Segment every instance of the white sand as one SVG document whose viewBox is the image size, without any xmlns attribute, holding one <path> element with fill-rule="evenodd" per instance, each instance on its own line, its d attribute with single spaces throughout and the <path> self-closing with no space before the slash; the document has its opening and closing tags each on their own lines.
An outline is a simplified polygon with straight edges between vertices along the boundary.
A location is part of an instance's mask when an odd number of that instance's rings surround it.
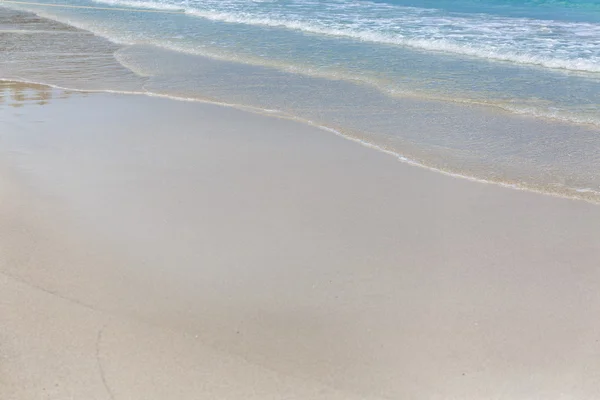
<svg viewBox="0 0 600 400">
<path fill-rule="evenodd" d="M 391 157 L 302 124 L 211 105 L 133 96 L 76 94 L 41 106 L 8 99 L 0 108 L 0 399 L 417 399 L 598 400 L 600 390 L 600 206 L 460 180 L 402 164 Z"/>
</svg>

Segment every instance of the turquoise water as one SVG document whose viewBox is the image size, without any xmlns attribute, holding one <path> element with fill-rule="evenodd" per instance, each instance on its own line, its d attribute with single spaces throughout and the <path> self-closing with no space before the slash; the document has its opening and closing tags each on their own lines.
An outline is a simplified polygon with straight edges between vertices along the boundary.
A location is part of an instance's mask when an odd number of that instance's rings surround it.
<svg viewBox="0 0 600 400">
<path fill-rule="evenodd" d="M 27 80 L 73 88 L 141 92 L 230 103 L 266 109 L 336 129 L 343 134 L 425 166 L 451 173 L 510 185 L 573 196 L 594 197 L 600 189 L 600 1 L 506 0 L 414 1 L 298 0 L 56 0 L 48 3 L 89 7 L 74 8 L 10 5 L 61 23 L 39 34 L 11 34 L 14 44 L 11 63 L 0 67 L 1 78 Z M 78 28 L 57 41 L 56 32 L 66 35 L 69 26 Z M 38 45 L 39 54 L 30 50 Z"/>
</svg>

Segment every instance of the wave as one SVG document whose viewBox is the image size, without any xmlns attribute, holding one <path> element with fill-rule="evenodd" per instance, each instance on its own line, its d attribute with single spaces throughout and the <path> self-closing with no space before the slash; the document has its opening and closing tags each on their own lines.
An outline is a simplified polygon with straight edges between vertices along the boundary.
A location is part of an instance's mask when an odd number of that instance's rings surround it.
<svg viewBox="0 0 600 400">
<path fill-rule="evenodd" d="M 186 3 L 176 4 L 157 1 L 113 0 L 91 0 L 97 3 L 167 11 L 182 10 L 188 15 L 212 21 L 292 30 L 304 33 L 346 38 L 366 42 L 402 46 L 424 51 L 431 51 L 527 65 L 535 65 L 548 68 L 590 73 L 600 73 L 600 25 L 559 21 L 546 21 L 521 18 L 510 18 L 482 15 L 468 16 L 442 16 L 425 9 L 384 6 L 391 16 L 383 18 L 369 9 L 362 9 L 347 15 L 348 10 L 331 9 L 314 10 L 305 15 L 298 10 L 275 10 L 271 12 L 245 8 L 237 9 L 233 6 L 214 6 L 209 0 L 207 8 L 202 8 L 202 4 Z M 359 11 L 367 14 L 358 15 Z"/>
<path fill-rule="evenodd" d="M 408 90 L 390 86 L 388 82 L 379 80 L 374 77 L 363 75 L 359 76 L 338 71 L 327 71 L 269 60 L 251 59 L 243 59 L 202 51 L 194 51 L 183 47 L 170 45 L 167 43 L 157 44 L 157 47 L 176 52 L 185 53 L 216 60 L 227 62 L 242 63 L 276 70 L 293 74 L 299 74 L 310 77 L 334 80 L 342 80 L 356 84 L 363 84 L 375 88 L 385 95 L 396 98 L 411 98 L 419 100 L 437 101 L 495 108 L 515 114 L 570 124 L 600 127 L 600 118 L 597 113 L 571 112 L 564 110 L 560 110 L 543 103 L 535 105 L 530 102 L 526 103 L 511 102 L 491 99 L 487 100 L 481 99 L 472 99 L 455 95 L 451 97 L 440 93 L 434 93 L 421 90 Z M 119 63 L 140 76 L 153 76 L 155 72 L 145 70 L 138 65 L 132 64 L 117 51 L 113 55 Z"/>
<path fill-rule="evenodd" d="M 155 10 L 174 11 L 186 11 L 185 7 L 180 6 L 172 4 L 151 1 L 147 1 L 139 0 L 141 1 L 119 0 L 93 0 L 94 3 L 105 4 L 116 6 L 121 6 L 133 8 L 143 8 Z"/>
<path fill-rule="evenodd" d="M 342 80 L 370 86 L 391 97 L 409 98 L 476 105 L 497 108 L 511 113 L 570 124 L 600 127 L 600 118 L 595 110 L 588 112 L 584 110 L 580 112 L 561 109 L 544 103 L 534 104 L 530 101 L 525 103 L 491 99 L 471 98 L 455 95 L 451 97 L 445 94 L 421 90 L 397 87 L 386 80 L 380 81 L 377 76 L 372 76 L 368 74 L 356 74 L 338 69 L 323 69 L 308 65 L 301 65 L 274 59 L 255 57 L 247 55 L 241 57 L 235 54 L 216 52 L 206 48 L 201 49 L 188 45 L 184 45 L 167 40 L 152 40 L 146 44 L 172 51 L 229 62 L 239 63 L 269 68 L 285 72 L 326 79 Z M 120 34 L 116 31 L 107 31 L 100 25 L 73 19 L 59 16 L 40 13 L 39 15 L 59 21 L 81 29 L 91 31 L 116 43 L 127 46 L 135 45 L 136 41 Z M 157 9 L 163 8 L 171 10 L 177 7 L 151 1 L 101 0 L 105 2 L 120 3 L 120 5 L 153 7 Z M 120 64 L 140 76 L 147 77 L 153 74 L 128 63 L 120 57 L 120 52 L 115 52 L 114 56 Z"/>
<path fill-rule="evenodd" d="M 210 58 L 211 59 L 270 68 L 279 71 L 319 78 L 347 81 L 370 86 L 391 97 L 409 98 L 476 105 L 500 109 L 511 113 L 570 124 L 600 127 L 600 118 L 596 110 L 567 110 L 541 101 L 537 104 L 532 103 L 531 99 L 526 102 L 520 102 L 517 97 L 512 101 L 496 99 L 471 98 L 455 93 L 451 96 L 426 90 L 391 85 L 389 81 L 370 74 L 357 74 L 337 68 L 333 69 L 326 69 L 269 58 L 253 57 L 248 54 L 241 56 L 231 53 L 224 53 L 206 48 L 199 48 L 195 46 L 156 38 L 142 43 L 175 52 Z M 75 20 L 67 17 L 42 13 L 38 15 L 59 21 L 81 29 L 91 31 L 116 43 L 127 46 L 135 45 L 137 41 L 121 34 L 118 30 L 106 30 L 103 24 L 94 24 L 90 25 L 89 21 Z M 151 1 L 119 0 L 96 0 L 113 4 L 141 7 L 163 8 L 168 10 L 181 9 L 176 6 Z M 145 77 L 153 76 L 153 72 L 140 70 L 139 66 L 131 65 L 120 57 L 120 52 L 116 51 L 113 55 L 119 63 L 139 76 Z M 548 62 L 556 63 L 555 59 Z"/>
</svg>

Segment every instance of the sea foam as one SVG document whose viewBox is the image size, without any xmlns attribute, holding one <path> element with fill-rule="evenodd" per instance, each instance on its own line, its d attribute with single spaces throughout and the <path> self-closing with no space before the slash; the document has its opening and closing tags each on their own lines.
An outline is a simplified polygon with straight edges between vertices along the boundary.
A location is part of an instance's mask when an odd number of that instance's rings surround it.
<svg viewBox="0 0 600 400">
<path fill-rule="evenodd" d="M 449 14 L 428 9 L 364 2 L 347 2 L 317 3 L 305 1 L 296 1 L 287 6 L 271 2 L 268 7 L 261 3 L 233 1 L 179 1 L 93 0 L 97 3 L 167 11 L 182 10 L 189 15 L 217 22 L 293 30 L 310 34 L 325 35 L 381 44 L 405 46 L 426 51 L 433 51 L 492 60 L 533 65 L 549 68 L 594 73 L 600 72 L 600 25 L 592 23 L 518 18 L 480 14 Z"/>
</svg>

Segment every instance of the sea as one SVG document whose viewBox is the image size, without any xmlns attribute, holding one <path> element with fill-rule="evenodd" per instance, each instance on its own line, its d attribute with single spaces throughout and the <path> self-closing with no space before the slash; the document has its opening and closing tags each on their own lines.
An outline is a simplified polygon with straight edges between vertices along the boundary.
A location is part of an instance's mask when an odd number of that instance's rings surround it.
<svg viewBox="0 0 600 400">
<path fill-rule="evenodd" d="M 461 178 L 600 203 L 600 0 L 147 0 L 39 0 L 35 2 L 0 0 L 0 79 L 44 84 L 71 90 L 127 93 L 167 97 L 184 101 L 214 102 L 323 127 L 323 135 L 335 134 L 395 157 L 402 162 Z"/>
</svg>

